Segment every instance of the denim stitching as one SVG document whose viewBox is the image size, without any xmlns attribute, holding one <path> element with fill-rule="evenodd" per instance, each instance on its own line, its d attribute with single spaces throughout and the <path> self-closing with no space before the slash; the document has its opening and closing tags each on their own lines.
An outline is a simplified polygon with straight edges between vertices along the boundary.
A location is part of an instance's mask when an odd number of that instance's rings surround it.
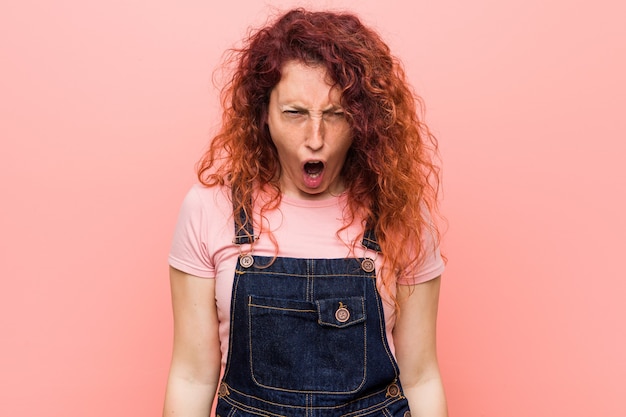
<svg viewBox="0 0 626 417">
<path fill-rule="evenodd" d="M 255 304 L 249 301 L 248 306 L 249 307 L 253 307 L 271 310 L 290 311 L 294 312 L 311 313 L 317 313 L 317 310 L 308 310 L 292 308 L 285 308 Z"/>
<path fill-rule="evenodd" d="M 241 411 L 258 415 L 263 416 L 285 417 L 284 415 L 271 412 L 264 410 L 235 401 L 229 397 L 222 397 L 222 399 L 233 407 Z"/>
<path fill-rule="evenodd" d="M 362 367 L 363 365 L 363 372 L 361 380 L 358 386 L 352 390 L 348 391 L 307 390 L 299 390 L 273 386 L 261 383 L 254 374 L 253 361 L 252 319 L 252 312 L 250 307 L 259 307 L 251 302 L 253 296 L 248 296 L 248 334 L 249 358 L 248 362 L 250 375 L 255 384 L 260 387 L 285 392 L 308 394 L 314 394 L 332 393 L 337 395 L 346 394 L 352 394 L 358 392 L 363 386 L 367 380 L 367 320 L 363 320 L 363 351 L 364 353 Z M 262 306 L 261 308 L 290 311 L 305 313 L 317 313 L 317 310 L 308 310 L 290 309 Z M 362 308 L 365 309 L 365 302 L 364 297 L 361 297 Z"/>
<path fill-rule="evenodd" d="M 340 417 L 356 417 L 365 416 L 372 413 L 377 411 L 384 410 L 389 406 L 394 403 L 398 401 L 404 400 L 404 397 L 395 397 L 397 398 L 390 399 L 378 404 L 373 405 L 369 407 L 351 412 L 343 415 Z"/>
<path fill-rule="evenodd" d="M 230 367 L 231 361 L 232 348 L 229 343 L 227 360 L 225 368 L 224 375 L 228 373 Z M 236 297 L 238 286 L 239 280 L 239 276 L 236 274 L 234 279 L 232 292 L 233 294 L 232 296 L 234 300 L 235 295 Z M 232 323 L 234 320 L 234 311 L 235 310 L 231 309 L 230 316 L 230 322 Z M 229 331 L 229 340 L 232 340 L 233 334 L 233 330 L 232 325 Z M 236 271 L 239 271 L 239 260 L 236 269 Z"/>
<path fill-rule="evenodd" d="M 399 375 L 399 371 L 397 363 L 393 355 L 390 350 L 386 337 L 386 325 L 384 317 L 384 313 L 381 311 L 382 301 L 380 298 L 377 289 L 374 293 L 377 300 L 376 304 L 378 311 L 381 335 L 381 342 L 394 369 L 395 374 L 395 378 L 398 379 Z"/>
<path fill-rule="evenodd" d="M 311 301 L 313 298 L 313 280 L 312 278 L 314 266 L 312 264 L 312 260 L 311 262 L 310 260 L 306 262 L 307 273 L 306 274 L 307 281 L 306 282 L 306 298 L 305 296 L 306 301 Z"/>
<path fill-rule="evenodd" d="M 402 395 L 392 398 L 388 398 L 381 402 L 362 409 L 356 410 L 342 415 L 341 417 L 355 417 L 363 415 L 363 413 L 370 413 L 385 408 L 394 403 L 406 399 Z M 382 390 L 380 390 L 363 397 L 346 402 L 338 404 L 334 406 L 310 406 L 312 411 L 319 411 L 326 410 L 330 411 L 348 407 L 353 404 L 386 392 L 387 386 Z M 270 401 L 254 396 L 246 394 L 231 387 L 229 387 L 231 391 L 235 392 L 239 395 L 243 397 L 274 406 L 283 408 L 299 410 L 306 410 L 307 406 L 307 401 L 303 406 L 283 404 Z M 250 409 L 258 410 L 262 413 L 269 415 L 279 416 L 280 414 L 270 412 L 239 402 L 228 396 L 229 397 L 220 397 L 230 404 L 243 410 Z M 313 394 L 305 394 L 305 399 L 307 395 L 313 398 Z"/>
</svg>

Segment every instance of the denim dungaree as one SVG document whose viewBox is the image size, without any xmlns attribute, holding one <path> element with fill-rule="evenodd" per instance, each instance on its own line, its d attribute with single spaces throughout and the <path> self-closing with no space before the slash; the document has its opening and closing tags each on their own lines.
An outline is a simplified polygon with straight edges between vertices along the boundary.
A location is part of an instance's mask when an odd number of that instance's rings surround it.
<svg viewBox="0 0 626 417">
<path fill-rule="evenodd" d="M 307 259 L 279 257 L 275 259 L 249 254 L 242 254 L 237 261 L 232 293 L 228 358 L 222 381 L 218 390 L 217 417 L 257 416 L 316 417 L 346 417 L 367 416 L 410 417 L 410 412 L 398 378 L 399 371 L 386 339 L 383 307 L 377 288 L 373 260 L 367 258 Z M 251 223 L 241 211 L 242 228 L 235 227 L 235 244 L 253 244 L 254 236 Z M 367 248 L 380 251 L 372 230 L 367 229 L 362 244 Z"/>
</svg>

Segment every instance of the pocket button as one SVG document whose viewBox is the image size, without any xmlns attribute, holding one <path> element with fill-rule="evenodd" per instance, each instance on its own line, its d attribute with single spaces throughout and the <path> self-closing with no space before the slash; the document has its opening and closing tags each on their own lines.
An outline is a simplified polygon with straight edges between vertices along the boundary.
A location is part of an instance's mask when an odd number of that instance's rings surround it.
<svg viewBox="0 0 626 417">
<path fill-rule="evenodd" d="M 349 320 L 350 314 L 349 310 L 348 310 L 344 304 L 340 302 L 339 304 L 339 308 L 336 310 L 335 315 L 336 320 L 341 323 L 344 323 Z"/>
</svg>

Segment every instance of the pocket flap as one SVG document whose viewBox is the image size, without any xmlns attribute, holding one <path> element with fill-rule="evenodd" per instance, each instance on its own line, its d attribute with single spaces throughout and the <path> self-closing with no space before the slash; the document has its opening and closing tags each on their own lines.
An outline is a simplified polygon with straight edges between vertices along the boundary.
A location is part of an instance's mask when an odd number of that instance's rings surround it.
<svg viewBox="0 0 626 417">
<path fill-rule="evenodd" d="M 321 325 L 336 327 L 340 328 L 349 326 L 361 322 L 365 320 L 365 306 L 363 297 L 346 297 L 342 298 L 337 298 L 318 300 L 316 301 L 318 312 L 318 323 Z"/>
</svg>

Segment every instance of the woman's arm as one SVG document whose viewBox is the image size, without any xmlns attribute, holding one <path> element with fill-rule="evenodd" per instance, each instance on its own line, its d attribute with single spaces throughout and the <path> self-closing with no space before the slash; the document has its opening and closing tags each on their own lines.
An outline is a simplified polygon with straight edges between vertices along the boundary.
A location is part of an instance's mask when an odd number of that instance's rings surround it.
<svg viewBox="0 0 626 417">
<path fill-rule="evenodd" d="M 215 296 L 215 280 L 202 278 L 187 274 L 170 267 L 170 276 L 174 321 L 174 342 L 172 358 L 167 386 L 163 416 L 208 417 L 219 381 L 220 367 L 220 346 L 218 332 L 218 323 Z"/>
<path fill-rule="evenodd" d="M 432 280 L 412 286 L 402 285 L 397 285 L 397 298 L 400 310 L 393 332 L 393 336 L 396 353 L 396 357 L 400 370 L 400 377 L 403 389 L 408 400 L 411 411 L 412 417 L 447 417 L 447 406 L 436 354 L 436 327 L 440 282 L 440 276 Z"/>
</svg>

